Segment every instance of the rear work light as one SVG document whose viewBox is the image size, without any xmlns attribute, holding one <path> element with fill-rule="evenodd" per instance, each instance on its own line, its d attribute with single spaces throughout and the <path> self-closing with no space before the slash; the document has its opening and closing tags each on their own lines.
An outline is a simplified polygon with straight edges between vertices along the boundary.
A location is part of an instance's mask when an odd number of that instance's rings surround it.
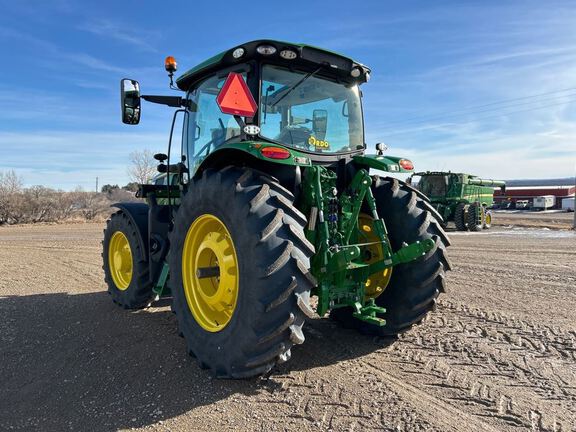
<svg viewBox="0 0 576 432">
<path fill-rule="evenodd" d="M 267 158 L 276 159 L 285 159 L 289 158 L 291 154 L 290 153 L 289 151 L 283 148 L 275 147 L 265 147 L 261 149 L 261 154 Z"/>
<path fill-rule="evenodd" d="M 245 125 L 243 129 L 244 133 L 245 133 L 248 135 L 258 135 L 260 132 L 260 127 L 259 127 L 255 125 Z"/>
<path fill-rule="evenodd" d="M 405 159 L 400 159 L 398 163 L 402 169 L 410 171 L 414 169 L 414 165 L 413 165 L 412 161 Z"/>
<path fill-rule="evenodd" d="M 280 56 L 285 59 L 290 60 L 292 60 L 296 58 L 297 57 L 297 53 L 294 51 L 285 49 L 285 50 L 280 51 Z"/>
<path fill-rule="evenodd" d="M 256 48 L 256 49 L 259 54 L 264 55 L 270 55 L 275 54 L 277 50 L 276 49 L 274 46 L 270 45 L 261 45 Z"/>
<path fill-rule="evenodd" d="M 241 58 L 244 54 L 245 52 L 244 48 L 240 47 L 238 48 L 237 48 L 232 52 L 232 56 L 236 59 L 237 59 Z"/>
</svg>

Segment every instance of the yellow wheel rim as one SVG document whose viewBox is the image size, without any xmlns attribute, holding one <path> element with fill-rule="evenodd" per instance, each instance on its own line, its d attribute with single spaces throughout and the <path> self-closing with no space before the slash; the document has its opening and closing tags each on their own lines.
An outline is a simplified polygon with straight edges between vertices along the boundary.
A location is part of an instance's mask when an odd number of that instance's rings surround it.
<svg viewBox="0 0 576 432">
<path fill-rule="evenodd" d="M 132 279 L 133 269 L 133 261 L 132 254 L 129 242 L 127 238 L 123 232 L 117 231 L 112 236 L 109 243 L 108 258 L 110 271 L 114 284 L 118 289 L 123 291 L 128 288 Z"/>
<path fill-rule="evenodd" d="M 182 276 L 184 291 L 190 311 L 198 324 L 204 329 L 210 332 L 219 332 L 228 325 L 236 308 L 239 288 L 238 263 L 235 247 L 229 232 L 223 222 L 214 215 L 206 214 L 196 219 L 189 228 L 184 242 L 182 258 Z"/>
<path fill-rule="evenodd" d="M 385 289 L 389 283 L 392 273 L 392 268 L 388 268 L 380 272 L 374 273 L 369 277 L 365 283 L 365 297 L 368 299 L 378 297 Z M 358 224 L 360 232 L 360 242 L 364 243 L 379 242 L 378 236 L 374 230 L 373 223 L 374 219 L 366 214 L 360 214 L 358 220 Z M 383 249 L 381 244 L 374 244 L 363 247 L 363 253 L 369 258 L 364 261 L 369 264 L 377 261 L 381 261 L 384 257 Z"/>
<path fill-rule="evenodd" d="M 491 223 L 491 214 L 487 213 L 485 216 L 485 223 L 486 225 L 490 225 Z"/>
</svg>

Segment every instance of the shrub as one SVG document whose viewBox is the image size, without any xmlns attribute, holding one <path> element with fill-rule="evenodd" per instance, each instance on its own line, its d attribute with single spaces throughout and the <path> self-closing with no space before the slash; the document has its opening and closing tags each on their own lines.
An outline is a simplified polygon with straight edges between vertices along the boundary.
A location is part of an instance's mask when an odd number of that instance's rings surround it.
<svg viewBox="0 0 576 432">
<path fill-rule="evenodd" d="M 107 189 L 105 193 L 87 192 L 79 188 L 71 192 L 62 191 L 40 186 L 35 186 L 24 188 L 22 180 L 13 170 L 5 173 L 0 172 L 0 225 L 7 224 L 12 224 L 65 221 L 73 219 L 90 221 L 106 219 L 114 210 L 109 205 L 122 201 L 138 201 L 133 192 L 115 187 Z"/>
</svg>

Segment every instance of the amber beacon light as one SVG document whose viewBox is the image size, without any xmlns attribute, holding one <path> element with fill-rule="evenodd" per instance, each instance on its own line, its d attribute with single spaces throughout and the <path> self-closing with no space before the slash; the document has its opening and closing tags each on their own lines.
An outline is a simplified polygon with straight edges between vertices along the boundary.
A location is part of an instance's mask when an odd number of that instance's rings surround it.
<svg viewBox="0 0 576 432">
<path fill-rule="evenodd" d="M 167 72 L 172 73 L 176 71 L 177 69 L 177 63 L 174 57 L 172 56 L 167 56 L 165 60 L 165 68 Z"/>
</svg>

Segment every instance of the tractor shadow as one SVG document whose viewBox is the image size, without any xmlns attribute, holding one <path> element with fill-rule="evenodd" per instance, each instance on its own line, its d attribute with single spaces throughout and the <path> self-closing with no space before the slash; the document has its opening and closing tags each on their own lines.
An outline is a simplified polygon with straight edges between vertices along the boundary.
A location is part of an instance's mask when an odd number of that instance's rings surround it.
<svg viewBox="0 0 576 432">
<path fill-rule="evenodd" d="M 267 379 L 236 380 L 218 380 L 197 366 L 196 361 L 187 355 L 184 340 L 177 335 L 176 321 L 166 304 L 139 311 L 126 311 L 115 306 L 104 292 L 82 294 L 64 293 L 0 297 L 0 402 L 0 430 L 14 429 L 52 431 L 113 431 L 148 426 L 238 394 L 250 397 L 273 390 L 280 385 L 273 376 L 298 373 L 312 368 L 325 366 L 372 352 L 386 346 L 391 342 L 360 335 L 354 331 L 343 329 L 330 320 L 310 320 L 305 327 L 306 343 L 293 349 L 291 361 L 274 369 Z"/>
<path fill-rule="evenodd" d="M 395 343 L 399 339 L 391 337 L 387 338 L 364 335 L 353 329 L 346 328 L 329 318 L 308 319 L 304 327 L 304 332 L 306 339 L 304 344 L 292 348 L 292 359 L 285 364 L 277 366 L 272 372 L 272 378 L 276 372 L 288 374 L 292 371 L 305 371 L 313 368 L 327 366 L 351 359 L 358 358 L 386 348 Z"/>
</svg>

